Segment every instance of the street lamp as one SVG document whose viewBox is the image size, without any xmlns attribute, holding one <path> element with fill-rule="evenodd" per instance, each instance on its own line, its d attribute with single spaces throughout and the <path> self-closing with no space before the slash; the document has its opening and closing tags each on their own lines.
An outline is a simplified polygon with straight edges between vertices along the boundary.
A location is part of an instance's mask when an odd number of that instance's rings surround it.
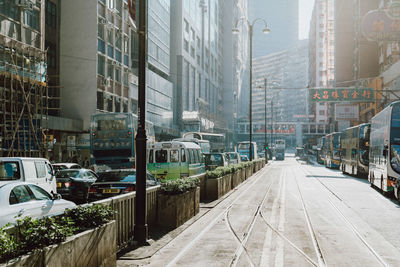
<svg viewBox="0 0 400 267">
<path fill-rule="evenodd" d="M 249 124 L 250 128 L 249 139 L 249 158 L 250 162 L 253 158 L 252 143 L 252 42 L 253 30 L 254 24 L 258 21 L 262 21 L 264 22 L 264 26 L 263 33 L 267 34 L 271 31 L 270 30 L 267 26 L 267 22 L 263 19 L 259 18 L 257 18 L 250 23 L 245 17 L 241 17 L 236 21 L 235 26 L 236 27 L 232 29 L 233 34 L 238 34 L 240 31 L 238 27 L 239 23 L 242 21 L 246 22 L 247 24 L 249 34 L 250 46 L 250 94 L 249 115 Z"/>
</svg>

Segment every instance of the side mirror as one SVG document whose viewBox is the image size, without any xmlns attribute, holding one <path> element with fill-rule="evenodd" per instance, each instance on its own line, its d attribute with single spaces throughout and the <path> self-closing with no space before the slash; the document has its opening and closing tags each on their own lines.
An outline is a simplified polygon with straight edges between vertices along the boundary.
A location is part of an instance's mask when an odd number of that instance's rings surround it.
<svg viewBox="0 0 400 267">
<path fill-rule="evenodd" d="M 52 190 L 51 193 L 53 202 L 54 200 L 58 200 L 62 199 L 62 196 L 60 194 L 56 193 L 55 194 Z"/>
</svg>

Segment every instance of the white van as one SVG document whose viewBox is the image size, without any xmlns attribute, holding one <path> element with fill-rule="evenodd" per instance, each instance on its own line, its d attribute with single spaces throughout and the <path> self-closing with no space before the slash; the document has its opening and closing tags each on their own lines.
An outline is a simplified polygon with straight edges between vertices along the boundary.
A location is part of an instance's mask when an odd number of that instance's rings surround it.
<svg viewBox="0 0 400 267">
<path fill-rule="evenodd" d="M 56 181 L 53 168 L 48 160 L 44 158 L 30 158 L 8 157 L 0 157 L 0 185 L 13 181 L 24 182 L 28 182 L 36 184 L 46 189 L 49 193 L 53 192 L 56 193 Z"/>
</svg>

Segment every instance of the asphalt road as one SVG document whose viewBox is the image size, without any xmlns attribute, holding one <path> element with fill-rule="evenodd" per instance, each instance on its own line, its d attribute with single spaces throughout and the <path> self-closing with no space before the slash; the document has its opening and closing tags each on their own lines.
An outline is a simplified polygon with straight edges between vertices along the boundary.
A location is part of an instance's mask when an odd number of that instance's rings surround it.
<svg viewBox="0 0 400 267">
<path fill-rule="evenodd" d="M 283 161 L 274 161 L 255 174 L 222 200 L 214 203 L 202 204 L 200 215 L 186 225 L 184 230 L 173 235 L 161 245 L 156 243 L 149 247 L 136 250 L 121 257 L 117 266 L 297 266 L 400 266 L 400 207 L 394 199 L 382 196 L 379 192 L 370 186 L 367 180 L 344 175 L 340 171 L 328 169 L 319 165 L 308 165 L 289 156 Z"/>
</svg>

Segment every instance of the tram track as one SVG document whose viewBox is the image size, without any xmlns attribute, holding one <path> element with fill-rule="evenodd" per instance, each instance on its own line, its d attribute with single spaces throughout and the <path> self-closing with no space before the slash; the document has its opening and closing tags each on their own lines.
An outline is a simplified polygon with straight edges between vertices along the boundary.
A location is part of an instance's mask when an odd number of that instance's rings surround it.
<svg viewBox="0 0 400 267">
<path fill-rule="evenodd" d="M 255 266 L 245 246 L 248 239 L 254 226 L 254 223 L 260 208 L 260 203 L 257 207 L 257 211 L 254 215 L 251 223 L 247 228 L 249 229 L 242 241 L 232 227 L 231 223 L 228 223 L 229 219 L 226 221 L 228 212 L 232 209 L 236 202 L 240 200 L 249 190 L 253 188 L 265 173 L 266 169 L 265 168 L 260 171 L 256 173 L 254 179 L 250 185 L 243 191 L 224 209 L 199 233 L 187 244 L 180 251 L 166 266 L 174 266 L 179 260 L 189 249 L 193 247 L 196 242 L 203 236 L 214 226 L 219 222 L 223 216 L 227 223 L 227 227 L 239 244 L 239 246 L 231 262 L 231 266 L 236 266 L 241 254 L 245 251 L 251 265 L 251 266 Z M 264 202 L 272 186 L 276 179 L 272 179 L 272 180 L 267 186 L 267 190 L 265 195 L 261 203 Z"/>
<path fill-rule="evenodd" d="M 339 207 L 328 197 L 326 199 L 331 206 L 334 210 L 345 223 L 353 234 L 360 240 L 363 244 L 371 253 L 382 266 L 390 266 L 379 254 L 367 241 L 358 230 L 356 226 L 350 221 L 344 213 L 340 211 Z M 351 209 L 342 199 L 327 186 L 315 175 L 314 175 L 308 170 L 303 167 L 298 166 L 298 169 L 308 176 L 314 178 L 312 183 L 319 185 L 319 187 L 324 189 L 350 209 Z M 297 180 L 296 181 L 298 184 Z"/>
</svg>

